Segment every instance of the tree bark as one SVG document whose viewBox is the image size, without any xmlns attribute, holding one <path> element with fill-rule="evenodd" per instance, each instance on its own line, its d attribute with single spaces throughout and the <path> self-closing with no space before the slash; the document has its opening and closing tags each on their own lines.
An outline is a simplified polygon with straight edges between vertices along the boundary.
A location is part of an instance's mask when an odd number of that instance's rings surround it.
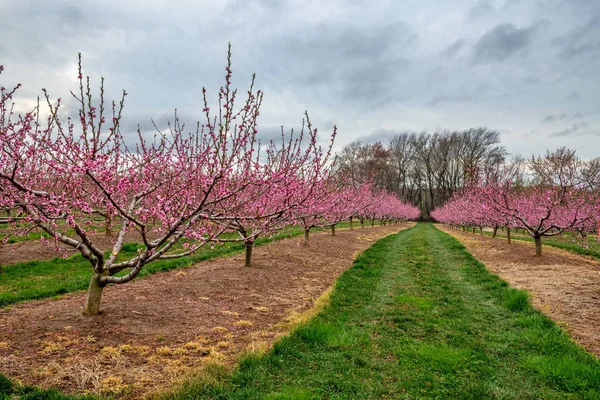
<svg viewBox="0 0 600 400">
<path fill-rule="evenodd" d="M 507 238 L 508 244 L 511 244 L 511 234 L 510 227 L 507 226 L 506 228 Z"/>
<path fill-rule="evenodd" d="M 541 236 L 538 236 L 534 237 L 536 249 L 536 256 L 541 256 L 542 254 L 542 247 Z"/>
<path fill-rule="evenodd" d="M 480 226 L 480 235 L 483 236 L 483 228 L 484 227 Z"/>
<path fill-rule="evenodd" d="M 498 229 L 498 226 L 495 226 L 493 229 L 493 231 L 492 238 L 496 238 L 497 233 Z"/>
<path fill-rule="evenodd" d="M 476 232 L 476 228 L 474 225 L 472 228 L 472 234 L 475 234 Z"/>
<path fill-rule="evenodd" d="M 112 218 L 108 217 L 107 216 L 105 223 L 105 236 L 112 236 L 113 234 L 112 228 L 113 226 L 112 222 Z"/>
<path fill-rule="evenodd" d="M 303 246 L 305 246 L 305 247 L 309 245 L 308 241 L 309 239 L 309 234 L 310 228 L 304 230 L 304 235 Z"/>
<path fill-rule="evenodd" d="M 100 308 L 101 298 L 104 286 L 100 285 L 100 278 L 103 274 L 94 273 L 90 281 L 86 303 L 83 312 L 84 315 L 90 316 L 94 316 L 100 314 Z"/>
<path fill-rule="evenodd" d="M 353 217 L 351 217 L 349 218 L 350 226 L 350 230 L 353 230 Z"/>
<path fill-rule="evenodd" d="M 335 224 L 331 226 L 331 234 L 332 236 L 336 236 L 335 228 Z"/>
<path fill-rule="evenodd" d="M 249 242 L 245 242 L 245 267 L 250 267 L 251 265 L 252 254 L 253 248 L 253 241 L 247 241 Z"/>
</svg>

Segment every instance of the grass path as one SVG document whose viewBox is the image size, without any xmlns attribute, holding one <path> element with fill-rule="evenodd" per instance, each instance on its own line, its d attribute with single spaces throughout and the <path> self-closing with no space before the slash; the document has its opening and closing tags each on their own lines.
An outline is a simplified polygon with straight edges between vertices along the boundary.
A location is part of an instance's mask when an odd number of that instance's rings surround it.
<svg viewBox="0 0 600 400">
<path fill-rule="evenodd" d="M 578 346 L 550 320 L 530 306 L 526 293 L 509 287 L 470 255 L 458 241 L 429 224 L 418 224 L 415 228 L 381 239 L 359 257 L 353 266 L 340 277 L 328 307 L 312 320 L 281 340 L 266 354 L 244 356 L 233 373 L 215 365 L 173 393 L 165 394 L 164 399 L 421 399 L 600 399 L 600 362 Z M 63 399 L 57 392 L 36 392 L 35 399 Z M 3 393 L 8 399 L 11 389 Z M 3 395 L 0 378 L 0 400 Z"/>
<path fill-rule="evenodd" d="M 577 346 L 552 322 L 529 305 L 526 293 L 510 288 L 470 255 L 458 241 L 429 224 L 419 224 L 414 228 L 383 239 L 367 250 L 339 280 L 328 308 L 309 323 L 277 343 L 272 351 L 265 355 L 250 355 L 243 358 L 237 370 L 230 374 L 218 369 L 167 397 L 181 399 L 366 399 L 399 398 L 511 399 L 600 398 L 600 362 Z"/>
</svg>

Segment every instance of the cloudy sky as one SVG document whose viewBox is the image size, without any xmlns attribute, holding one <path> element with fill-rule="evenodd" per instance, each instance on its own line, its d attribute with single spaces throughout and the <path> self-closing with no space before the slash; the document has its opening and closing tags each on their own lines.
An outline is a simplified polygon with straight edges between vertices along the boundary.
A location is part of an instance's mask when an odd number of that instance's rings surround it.
<svg viewBox="0 0 600 400">
<path fill-rule="evenodd" d="M 317 127 L 328 133 L 336 123 L 340 131 L 336 149 L 354 140 L 386 142 L 393 134 L 404 131 L 430 131 L 484 126 L 501 131 L 501 140 L 510 152 L 528 155 L 564 145 L 575 148 L 584 159 L 600 155 L 600 0 L 482 0 L 326 1 L 320 0 L 146 1 L 19 1 L 1 0 L 0 5 L 0 61 L 5 67 L 0 86 L 23 83 L 17 102 L 27 108 L 43 86 L 55 97 L 67 98 L 70 89 L 77 89 L 76 71 L 77 53 L 83 53 L 84 73 L 97 82 L 104 75 L 108 94 L 115 99 L 123 88 L 127 90 L 125 129 L 150 129 L 151 118 L 163 127 L 175 108 L 189 125 L 201 118 L 203 85 L 214 95 L 223 81 L 228 41 L 233 45 L 234 85 L 246 90 L 253 72 L 257 74 L 257 86 L 266 92 L 260 119 L 261 137 L 273 137 L 281 126 L 298 127 L 306 109 Z"/>
</svg>

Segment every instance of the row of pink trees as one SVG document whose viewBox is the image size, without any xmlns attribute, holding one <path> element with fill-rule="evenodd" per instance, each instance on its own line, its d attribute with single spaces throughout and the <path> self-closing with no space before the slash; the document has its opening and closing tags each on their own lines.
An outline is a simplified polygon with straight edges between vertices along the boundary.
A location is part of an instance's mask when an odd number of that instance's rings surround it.
<svg viewBox="0 0 600 400">
<path fill-rule="evenodd" d="M 11 90 L 0 88 L 0 209 L 18 211 L 18 215 L 8 213 L 5 220 L 25 233 L 32 227 L 40 228 L 55 240 L 78 250 L 93 268 L 84 314 L 97 315 L 103 290 L 106 285 L 130 282 L 150 262 L 189 255 L 208 243 L 240 240 L 246 244 L 246 265 L 250 265 L 253 244 L 260 235 L 269 234 L 290 224 L 301 224 L 306 227 L 331 225 L 350 217 L 364 214 L 379 218 L 402 220 L 417 216 L 394 198 L 372 195 L 371 187 L 348 188 L 332 175 L 331 149 L 336 133 L 335 128 L 328 147 L 324 149 L 317 145 L 317 133 L 307 116 L 301 132 L 265 146 L 257 140 L 259 111 L 263 92 L 254 90 L 254 77 L 244 100 L 240 103 L 236 90 L 231 88 L 231 60 L 229 51 L 224 86 L 219 90 L 217 112 L 210 109 L 206 93 L 203 89 L 205 121 L 189 133 L 176 117 L 166 133 L 158 130 L 152 139 L 147 139 L 140 131 L 135 146 L 127 146 L 119 128 L 126 94 L 106 110 L 102 80 L 98 100 L 92 93 L 89 77 L 84 78 L 79 61 L 79 90 L 71 95 L 80 106 L 77 121 L 62 117 L 61 100 L 52 101 L 44 89 L 49 116 L 40 122 L 40 108 L 20 114 L 14 112 L 13 96 L 19 86 Z M 110 248 L 102 248 L 95 239 L 93 218 L 98 215 L 117 223 L 118 231 Z M 143 245 L 135 256 L 128 256 L 122 251 L 126 235 L 134 231 Z M 236 232 L 240 238 L 231 238 L 230 232 Z"/>
<path fill-rule="evenodd" d="M 319 196 L 319 200 L 308 207 L 297 218 L 304 230 L 304 244 L 308 245 L 308 237 L 310 229 L 316 227 L 331 227 L 333 236 L 335 233 L 335 225 L 344 220 L 351 220 L 350 228 L 353 229 L 352 222 L 357 217 L 364 224 L 365 219 L 369 219 L 373 222 L 378 219 L 384 225 L 389 222 L 401 222 L 416 219 L 421 215 L 417 207 L 408 204 L 401 201 L 395 196 L 386 192 L 375 189 L 371 182 L 364 183 L 357 188 L 342 186 L 335 180 L 331 181 L 329 187 L 323 187 L 323 195 Z"/>
<path fill-rule="evenodd" d="M 478 183 L 473 184 L 457 194 L 442 207 L 433 211 L 432 216 L 438 221 L 456 226 L 471 227 L 492 227 L 494 237 L 499 227 L 506 227 L 509 241 L 511 228 L 521 228 L 534 239 L 537 257 L 542 254 L 542 237 L 559 235 L 566 231 L 575 234 L 584 234 L 595 230 L 599 214 L 598 204 L 599 194 L 595 191 L 582 186 L 577 173 L 577 161 L 573 153 L 563 148 L 549 153 L 544 157 L 533 158 L 526 166 L 531 178 L 528 183 L 524 180 L 522 170 L 511 166 L 493 174 L 489 174 Z"/>
</svg>

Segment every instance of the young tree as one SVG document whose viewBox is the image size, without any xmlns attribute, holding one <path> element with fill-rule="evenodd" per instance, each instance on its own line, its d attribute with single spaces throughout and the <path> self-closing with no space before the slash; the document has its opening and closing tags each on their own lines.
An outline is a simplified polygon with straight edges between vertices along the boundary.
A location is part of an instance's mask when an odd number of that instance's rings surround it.
<svg viewBox="0 0 600 400">
<path fill-rule="evenodd" d="M 18 209 L 24 217 L 20 223 L 39 227 L 54 239 L 79 251 L 94 269 L 83 314 L 94 315 L 99 313 L 102 292 L 105 285 L 125 283 L 135 278 L 145 265 L 156 260 L 188 255 L 220 235 L 227 227 L 210 222 L 222 203 L 252 184 L 248 173 L 257 162 L 254 144 L 262 93 L 253 89 L 253 80 L 245 102 L 237 109 L 237 91 L 231 88 L 231 54 L 229 50 L 225 84 L 219 91 L 219 108 L 215 117 L 210 112 L 205 89 L 204 96 L 206 123 L 197 125 L 195 131 L 187 133 L 177 117 L 167 133 L 157 132 L 152 140 L 146 140 L 140 131 L 134 147 L 127 147 L 119 130 L 126 92 L 118 103 L 112 102 L 112 112 L 105 109 L 103 79 L 100 85 L 99 100 L 94 101 L 89 77 L 84 78 L 79 61 L 79 91 L 71 94 L 80 107 L 78 122 L 61 118 L 59 98 L 54 104 L 44 89 L 50 115 L 44 125 L 38 121 L 39 109 L 17 116 L 13 114 L 12 91 L 2 90 L 0 109 L 0 208 Z M 91 215 L 108 211 L 120 226 L 110 249 L 101 248 L 94 240 L 94 230 L 88 227 Z M 143 246 L 135 256 L 123 258 L 122 251 L 126 233 L 134 231 L 138 234 Z M 183 238 L 189 239 L 184 246 L 177 246 Z M 234 175 L 236 179 L 233 187 L 229 178 Z M 126 271 L 125 275 L 117 276 L 119 271 Z"/>
<path fill-rule="evenodd" d="M 331 168 L 329 161 L 331 150 L 338 129 L 334 127 L 327 150 L 317 145 L 317 129 L 313 127 L 307 113 L 300 134 L 296 137 L 292 131 L 286 141 L 282 129 L 282 141 L 278 146 L 272 141 L 266 148 L 266 162 L 255 165 L 250 174 L 252 183 L 235 196 L 222 203 L 222 209 L 212 218 L 213 222 L 229 227 L 237 232 L 239 239 L 216 239 L 222 242 L 244 241 L 246 251 L 245 264 L 248 268 L 251 264 L 253 244 L 260 235 L 271 234 L 304 218 L 308 218 L 323 201 L 321 187 L 327 181 Z"/>
</svg>

